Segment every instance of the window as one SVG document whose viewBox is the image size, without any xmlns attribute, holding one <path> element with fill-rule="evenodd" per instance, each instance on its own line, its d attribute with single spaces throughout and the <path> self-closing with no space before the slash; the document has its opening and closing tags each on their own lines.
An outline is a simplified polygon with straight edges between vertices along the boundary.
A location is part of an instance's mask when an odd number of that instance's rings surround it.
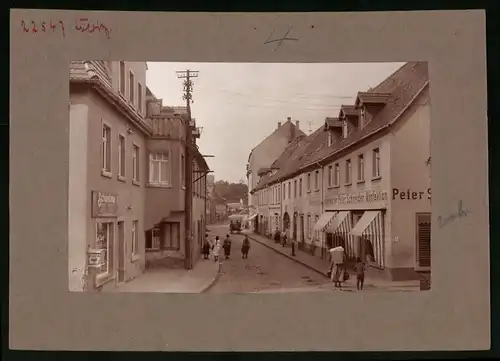
<svg viewBox="0 0 500 361">
<path fill-rule="evenodd" d="M 149 180 L 150 183 L 157 183 L 169 185 L 171 184 L 170 173 L 169 153 L 158 153 L 156 154 L 150 154 Z"/>
<path fill-rule="evenodd" d="M 328 185 L 330 188 L 333 184 L 333 166 L 330 165 L 328 168 Z"/>
<path fill-rule="evenodd" d="M 309 172 L 307 175 L 307 191 L 309 192 L 311 189 L 311 175 Z"/>
<path fill-rule="evenodd" d="M 362 108 L 361 106 L 360 115 L 360 127 L 361 129 L 364 125 L 365 121 L 365 110 L 364 105 Z"/>
<path fill-rule="evenodd" d="M 145 248 L 149 250 L 156 250 L 160 249 L 160 237 L 161 233 L 160 232 L 160 228 L 156 227 L 146 232 L 145 243 Z"/>
<path fill-rule="evenodd" d="M 136 145 L 134 145 L 133 148 L 133 159 L 132 166 L 133 176 L 133 180 L 137 182 L 140 180 L 139 175 L 139 165 L 140 167 L 139 160 L 139 147 Z"/>
<path fill-rule="evenodd" d="M 345 180 L 346 184 L 351 184 L 352 180 L 352 169 L 351 160 L 349 159 L 347 160 L 346 161 L 346 171 Z"/>
<path fill-rule="evenodd" d="M 288 199 L 291 199 L 291 183 L 289 180 L 288 185 Z"/>
<path fill-rule="evenodd" d="M 297 198 L 297 180 L 295 180 L 294 183 L 294 198 Z"/>
<path fill-rule="evenodd" d="M 138 99 L 138 110 L 142 115 L 143 109 L 143 91 L 142 84 L 140 83 L 138 83 L 137 93 Z"/>
<path fill-rule="evenodd" d="M 102 170 L 106 172 L 111 172 L 111 129 L 108 125 L 103 125 L 102 134 L 102 166 Z"/>
<path fill-rule="evenodd" d="M 299 197 L 302 197 L 302 190 L 303 186 L 302 182 L 302 178 L 300 178 L 299 181 Z"/>
<path fill-rule="evenodd" d="M 131 238 L 132 244 L 132 255 L 136 255 L 139 251 L 138 230 L 139 232 L 138 225 L 138 221 L 136 220 L 132 222 L 132 240 Z"/>
<path fill-rule="evenodd" d="M 135 77 L 132 71 L 130 71 L 129 74 L 129 98 L 133 105 L 134 103 L 135 105 Z"/>
<path fill-rule="evenodd" d="M 311 215 L 308 215 L 307 218 L 307 234 L 308 238 L 311 238 L 311 228 L 312 230 L 311 223 Z"/>
<path fill-rule="evenodd" d="M 97 223 L 96 232 L 96 248 L 100 250 L 104 250 L 104 258 L 103 263 L 101 267 L 98 272 L 100 274 L 112 274 L 112 255 L 113 233 L 113 223 L 108 222 L 106 223 Z"/>
<path fill-rule="evenodd" d="M 119 136 L 118 155 L 118 175 L 121 177 L 125 177 L 125 149 L 126 151 L 125 144 L 125 137 L 121 135 Z"/>
<path fill-rule="evenodd" d="M 328 137 L 328 146 L 330 147 L 332 145 L 333 141 L 332 132 L 330 131 L 329 130 L 327 135 Z"/>
<path fill-rule="evenodd" d="M 340 168 L 339 163 L 336 163 L 334 167 L 335 167 L 335 171 L 334 186 L 339 186 L 340 182 Z"/>
<path fill-rule="evenodd" d="M 120 61 L 119 64 L 119 90 L 124 96 L 126 91 L 125 76 L 125 63 L 124 61 Z"/>
<path fill-rule="evenodd" d="M 365 155 L 361 154 L 359 155 L 358 156 L 358 181 L 363 181 L 364 179 L 364 156 Z"/>
<path fill-rule="evenodd" d="M 315 190 L 319 190 L 319 171 L 316 171 L 315 174 Z"/>
<path fill-rule="evenodd" d="M 346 120 L 343 120 L 342 124 L 343 134 L 343 138 L 346 138 L 348 135 L 348 124 Z"/>
<path fill-rule="evenodd" d="M 281 185 L 278 185 L 278 190 L 279 200 L 281 203 L 282 198 L 281 187 Z"/>
<path fill-rule="evenodd" d="M 166 249 L 175 250 L 179 250 L 180 248 L 180 223 L 176 222 L 178 223 L 165 223 L 163 227 L 163 231 L 164 247 Z"/>
<path fill-rule="evenodd" d="M 417 265 L 420 267 L 431 267 L 431 214 L 429 213 L 416 213 L 417 253 Z"/>
<path fill-rule="evenodd" d="M 379 148 L 377 148 L 373 150 L 373 177 L 376 178 L 380 177 L 380 155 Z"/>
</svg>

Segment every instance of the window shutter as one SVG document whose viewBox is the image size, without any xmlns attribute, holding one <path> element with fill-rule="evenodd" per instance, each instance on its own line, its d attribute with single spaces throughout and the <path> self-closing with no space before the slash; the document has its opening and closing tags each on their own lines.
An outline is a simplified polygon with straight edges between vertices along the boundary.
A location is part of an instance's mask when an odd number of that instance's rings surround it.
<svg viewBox="0 0 500 361">
<path fill-rule="evenodd" d="M 424 215 L 419 215 L 417 219 L 418 225 L 417 223 L 418 231 L 417 230 L 418 237 L 418 261 L 420 267 L 431 267 L 431 218 L 429 214 Z"/>
</svg>

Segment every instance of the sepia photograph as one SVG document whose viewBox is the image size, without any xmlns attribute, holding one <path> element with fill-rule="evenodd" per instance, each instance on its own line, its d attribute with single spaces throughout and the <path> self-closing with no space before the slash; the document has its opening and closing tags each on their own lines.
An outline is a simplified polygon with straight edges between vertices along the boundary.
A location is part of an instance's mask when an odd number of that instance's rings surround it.
<svg viewBox="0 0 500 361">
<path fill-rule="evenodd" d="M 410 292 L 430 289 L 431 260 L 430 113 L 428 62 L 386 63 L 190 63 L 71 60 L 70 64 L 69 285 L 70 291 L 200 293 L 353 292 Z"/>
</svg>

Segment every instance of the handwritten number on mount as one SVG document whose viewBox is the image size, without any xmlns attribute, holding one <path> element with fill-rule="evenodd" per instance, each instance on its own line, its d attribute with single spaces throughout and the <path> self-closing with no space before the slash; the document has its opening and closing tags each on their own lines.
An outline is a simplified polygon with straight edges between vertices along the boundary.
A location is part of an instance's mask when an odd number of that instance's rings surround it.
<svg viewBox="0 0 500 361">
<path fill-rule="evenodd" d="M 274 51 L 277 51 L 282 45 L 284 41 L 298 41 L 298 38 L 291 38 L 287 37 L 290 32 L 291 32 L 292 28 L 292 26 L 290 26 L 288 30 L 283 37 L 274 39 L 272 41 L 271 39 L 275 32 L 275 30 L 273 30 L 269 37 L 264 43 L 265 44 L 269 44 L 274 42 L 278 42 L 278 44 Z"/>
<path fill-rule="evenodd" d="M 37 23 L 35 21 L 31 21 L 31 27 L 28 27 L 26 22 L 22 19 L 21 26 L 25 33 L 31 33 L 35 34 L 39 32 L 47 33 L 49 26 L 53 33 L 54 33 L 58 27 L 59 27 L 64 38 L 65 36 L 65 27 L 64 22 L 60 20 L 54 23 L 52 19 L 48 25 L 44 20 L 37 27 Z M 107 27 L 103 24 L 98 22 L 94 24 L 89 23 L 89 19 L 81 18 L 74 26 L 74 30 L 84 33 L 90 33 L 99 32 L 103 31 L 108 39 L 110 38 L 111 29 Z"/>
</svg>

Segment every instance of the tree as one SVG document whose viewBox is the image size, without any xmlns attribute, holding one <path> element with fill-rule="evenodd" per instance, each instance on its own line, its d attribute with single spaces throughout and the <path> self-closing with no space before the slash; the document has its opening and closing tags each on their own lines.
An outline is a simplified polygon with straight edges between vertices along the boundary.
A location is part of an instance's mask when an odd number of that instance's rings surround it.
<svg viewBox="0 0 500 361">
<path fill-rule="evenodd" d="M 248 198 L 248 186 L 243 183 L 232 183 L 223 180 L 215 181 L 214 188 L 214 193 L 218 196 L 225 199 L 227 203 L 228 202 L 233 203 L 240 202 L 240 199 L 242 199 L 244 204 L 248 204 L 247 200 Z"/>
</svg>

